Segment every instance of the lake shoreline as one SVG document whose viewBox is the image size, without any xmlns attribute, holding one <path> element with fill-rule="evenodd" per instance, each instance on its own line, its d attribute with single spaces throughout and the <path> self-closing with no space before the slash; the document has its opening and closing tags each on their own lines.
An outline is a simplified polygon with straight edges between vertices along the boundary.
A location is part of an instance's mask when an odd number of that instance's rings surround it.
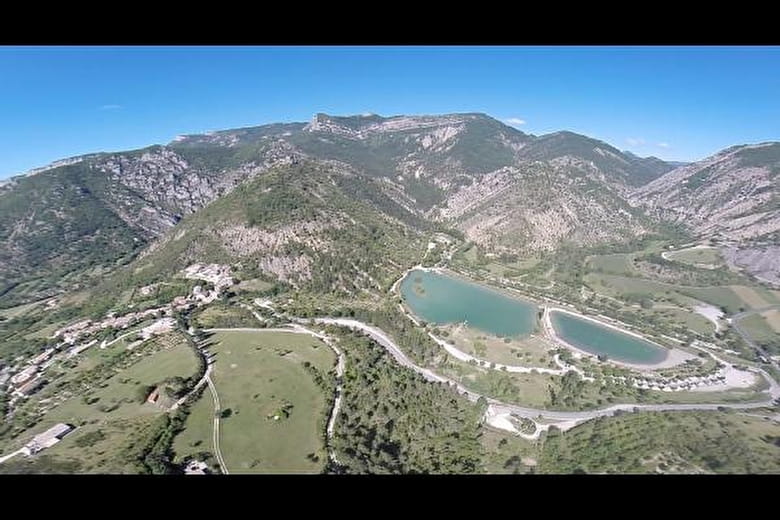
<svg viewBox="0 0 780 520">
<path fill-rule="evenodd" d="M 539 327 L 539 306 L 533 302 L 515 297 L 495 289 L 458 276 L 453 276 L 440 269 L 410 269 L 397 286 L 404 305 L 418 320 L 438 325 L 467 322 L 472 327 L 486 333 L 501 337 L 525 338 L 536 332 Z"/>
<path fill-rule="evenodd" d="M 596 324 L 642 340 L 664 350 L 666 354 L 665 359 L 652 363 L 633 363 L 613 358 L 608 356 L 607 362 L 641 371 L 648 371 L 674 367 L 686 361 L 696 357 L 679 349 L 666 347 L 655 342 L 639 334 L 589 316 L 558 307 L 546 306 L 542 319 L 546 335 L 555 342 L 580 354 L 594 358 L 598 358 L 597 354 L 587 351 L 563 339 L 557 332 L 551 321 L 551 312 L 558 312 L 565 313 L 578 318 L 590 321 Z"/>
</svg>

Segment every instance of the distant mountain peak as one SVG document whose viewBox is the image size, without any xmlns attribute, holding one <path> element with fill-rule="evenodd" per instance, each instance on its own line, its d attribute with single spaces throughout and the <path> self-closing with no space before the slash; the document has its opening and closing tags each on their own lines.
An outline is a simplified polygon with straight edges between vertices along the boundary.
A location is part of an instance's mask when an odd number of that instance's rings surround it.
<svg viewBox="0 0 780 520">
<path fill-rule="evenodd" d="M 487 115 L 479 113 L 461 113 L 438 115 L 400 115 L 385 117 L 375 114 L 365 114 L 346 116 L 336 116 L 318 112 L 304 128 L 304 132 L 322 132 L 331 133 L 351 138 L 363 139 L 371 135 L 386 133 L 433 129 L 440 127 L 461 127 L 470 121 L 481 119 L 503 124 Z"/>
</svg>

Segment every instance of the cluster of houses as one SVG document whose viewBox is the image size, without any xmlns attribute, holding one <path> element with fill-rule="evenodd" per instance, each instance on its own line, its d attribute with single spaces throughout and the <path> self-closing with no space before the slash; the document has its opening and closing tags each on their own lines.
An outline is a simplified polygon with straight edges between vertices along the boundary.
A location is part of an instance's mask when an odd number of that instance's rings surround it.
<svg viewBox="0 0 780 520">
<path fill-rule="evenodd" d="M 192 295 L 193 299 L 203 304 L 207 304 L 212 302 L 218 298 L 224 289 L 234 284 L 234 280 L 230 273 L 230 267 L 225 265 L 215 264 L 193 264 L 184 270 L 184 274 L 185 278 L 203 280 L 212 284 L 214 288 L 209 290 L 197 284 L 193 289 Z"/>
<path fill-rule="evenodd" d="M 207 304 L 218 298 L 224 289 L 234 283 L 229 266 L 216 264 L 195 264 L 184 270 L 184 277 L 191 279 L 201 279 L 213 285 L 213 289 L 206 289 L 199 285 L 195 286 L 191 294 L 184 297 L 178 297 L 172 302 L 163 306 L 142 311 L 128 313 L 118 316 L 113 312 L 108 314 L 103 320 L 95 321 L 84 319 L 55 331 L 52 338 L 62 340 L 55 346 L 47 349 L 28 361 L 23 369 L 7 368 L 0 373 L 1 384 L 9 383 L 9 391 L 16 397 L 26 397 L 38 390 L 46 382 L 41 373 L 53 362 L 56 354 L 65 348 L 69 347 L 64 357 L 70 359 L 98 343 L 98 339 L 93 339 L 77 345 L 77 342 L 109 328 L 120 330 L 128 328 L 149 317 L 160 317 L 156 321 L 138 331 L 139 339 L 127 348 L 131 348 L 155 335 L 163 334 L 175 328 L 174 310 L 181 310 Z M 101 346 L 105 347 L 108 343 L 104 340 Z"/>
<path fill-rule="evenodd" d="M 55 355 L 56 348 L 50 348 L 31 359 L 23 369 L 19 371 L 8 379 L 8 383 L 10 383 L 10 390 L 12 394 L 18 397 L 24 397 L 33 393 L 45 384 L 45 380 L 42 376 L 42 371 L 48 366 L 47 362 Z"/>
<path fill-rule="evenodd" d="M 634 378 L 631 384 L 634 388 L 652 390 L 664 391 L 668 392 L 692 390 L 695 388 L 724 384 L 726 380 L 725 369 L 721 369 L 713 374 L 698 376 L 692 376 L 676 380 L 662 377 Z M 607 378 L 626 384 L 627 380 L 626 376 L 604 376 Z"/>
</svg>

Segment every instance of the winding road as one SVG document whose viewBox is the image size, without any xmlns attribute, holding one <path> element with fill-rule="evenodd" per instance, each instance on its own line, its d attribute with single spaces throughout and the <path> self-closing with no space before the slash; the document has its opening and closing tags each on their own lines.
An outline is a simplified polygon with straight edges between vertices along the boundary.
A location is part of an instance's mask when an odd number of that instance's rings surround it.
<svg viewBox="0 0 780 520">
<path fill-rule="evenodd" d="M 389 336 L 379 328 L 354 319 L 335 317 L 303 318 L 288 316 L 277 312 L 269 306 L 265 306 L 274 312 L 277 317 L 291 320 L 290 329 L 218 329 L 222 330 L 283 330 L 310 334 L 321 339 L 336 352 L 339 358 L 337 373 L 339 383 L 336 400 L 328 422 L 327 435 L 330 441 L 341 401 L 341 378 L 343 374 L 344 360 L 343 353 L 334 346 L 328 337 L 305 328 L 302 324 L 336 325 L 362 331 L 380 345 L 401 365 L 418 373 L 430 382 L 443 383 L 453 387 L 457 392 L 474 403 L 483 397 L 488 404 L 486 419 L 513 416 L 531 419 L 537 428 L 533 434 L 520 434 L 525 438 L 535 439 L 545 430 L 554 425 L 563 430 L 571 428 L 583 422 L 600 417 L 611 416 L 621 412 L 654 411 L 715 411 L 725 409 L 746 410 L 773 406 L 775 400 L 780 399 L 780 385 L 764 370 L 756 369 L 769 383 L 768 398 L 757 402 L 735 403 L 667 404 L 619 404 L 600 409 L 583 411 L 554 411 L 520 406 L 503 402 L 470 390 L 454 380 L 438 374 L 413 362 Z M 437 341 L 442 346 L 455 355 L 447 345 Z M 490 422 L 495 426 L 500 427 L 500 423 Z M 510 425 L 513 432 L 520 433 Z M 397 281 L 390 290 L 397 287 Z M 335 459 L 331 449 L 330 456 Z M 457 354 L 466 355 L 458 350 Z"/>
<path fill-rule="evenodd" d="M 744 403 L 680 404 L 620 404 L 601 409 L 569 412 L 530 408 L 506 403 L 481 395 L 466 388 L 458 382 L 435 373 L 429 369 L 417 365 L 411 360 L 406 355 L 390 337 L 380 329 L 354 319 L 325 317 L 307 320 L 302 318 L 292 318 L 297 322 L 337 325 L 360 330 L 365 333 L 386 349 L 391 356 L 401 365 L 411 369 L 420 374 L 428 381 L 448 384 L 474 403 L 483 396 L 492 409 L 493 414 L 510 414 L 529 419 L 541 419 L 566 422 L 565 430 L 582 422 L 604 416 L 610 416 L 618 412 L 649 411 L 713 411 L 721 409 L 751 409 L 772 406 L 774 400 L 780 398 L 780 385 L 765 371 L 758 369 L 770 384 L 769 393 L 772 398 L 758 402 Z M 551 425 L 542 425 L 540 429 L 537 422 L 537 432 Z"/>
</svg>

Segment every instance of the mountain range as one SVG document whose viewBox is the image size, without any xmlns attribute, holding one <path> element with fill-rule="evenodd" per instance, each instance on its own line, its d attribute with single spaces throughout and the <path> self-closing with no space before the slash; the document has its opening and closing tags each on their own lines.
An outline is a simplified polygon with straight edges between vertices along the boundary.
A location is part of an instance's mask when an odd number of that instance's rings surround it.
<svg viewBox="0 0 780 520">
<path fill-rule="evenodd" d="M 692 164 L 673 164 L 653 157 L 641 158 L 593 138 L 566 131 L 538 136 L 521 132 L 481 113 L 432 116 L 333 116 L 319 113 L 308 123 L 283 123 L 178 137 L 170 143 L 126 152 L 92 154 L 66 159 L 13 178 L 0 185 L 0 307 L 18 305 L 91 284 L 119 270 L 148 281 L 197 261 L 231 261 L 248 271 L 295 286 L 353 294 L 383 287 L 415 259 L 436 230 L 457 233 L 496 254 L 547 255 L 563 245 L 591 246 L 630 240 L 675 225 L 694 238 L 716 240 L 732 261 L 769 282 L 780 282 L 780 208 L 778 197 L 780 143 L 735 146 Z"/>
</svg>

